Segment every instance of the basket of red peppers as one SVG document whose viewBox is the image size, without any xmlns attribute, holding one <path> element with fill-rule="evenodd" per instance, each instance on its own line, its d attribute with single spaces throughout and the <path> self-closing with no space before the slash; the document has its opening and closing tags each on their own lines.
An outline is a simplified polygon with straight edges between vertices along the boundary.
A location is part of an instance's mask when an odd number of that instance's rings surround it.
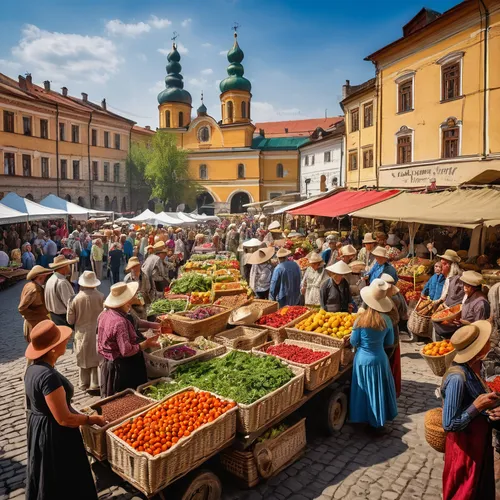
<svg viewBox="0 0 500 500">
<path fill-rule="evenodd" d="M 269 330 L 271 339 L 276 344 L 283 342 L 286 337 L 286 333 L 285 328 L 289 328 L 308 316 L 311 312 L 309 308 L 302 306 L 285 306 L 277 311 L 263 316 L 254 324 L 259 327 L 264 327 Z"/>
</svg>

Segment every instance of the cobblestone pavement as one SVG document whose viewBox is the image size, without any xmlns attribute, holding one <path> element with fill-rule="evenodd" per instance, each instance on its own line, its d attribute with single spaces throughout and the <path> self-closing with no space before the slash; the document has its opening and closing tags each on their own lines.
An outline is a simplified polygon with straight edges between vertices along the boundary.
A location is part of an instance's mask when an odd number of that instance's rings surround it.
<svg viewBox="0 0 500 500">
<path fill-rule="evenodd" d="M 419 345 L 404 343 L 402 349 L 403 389 L 398 403 L 399 414 L 395 421 L 387 426 L 387 433 L 377 438 L 367 434 L 363 428 L 346 424 L 336 436 L 326 437 L 310 421 L 308 427 L 308 446 L 302 458 L 275 477 L 250 490 L 239 489 L 228 476 L 221 475 L 224 500 L 290 499 L 297 500 L 350 498 L 389 499 L 417 499 L 432 500 L 441 498 L 441 477 L 444 457 L 430 448 L 423 437 L 423 420 L 425 411 L 438 405 L 434 392 L 440 380 L 430 372 L 418 353 Z M 26 429 L 23 406 L 23 393 L 22 376 L 25 366 L 23 355 L 25 345 L 22 333 L 22 321 L 16 309 L 23 282 L 0 293 L 0 375 L 2 382 L 0 389 L 0 500 L 24 498 L 24 485 L 26 461 Z M 100 498 L 128 500 L 144 498 L 101 465 L 94 464 Z M 78 408 L 93 400 L 76 388 L 77 369 L 74 357 L 69 350 L 58 362 L 57 368 L 75 384 L 74 406 Z M 109 283 L 103 282 L 102 291 L 106 293 Z"/>
</svg>

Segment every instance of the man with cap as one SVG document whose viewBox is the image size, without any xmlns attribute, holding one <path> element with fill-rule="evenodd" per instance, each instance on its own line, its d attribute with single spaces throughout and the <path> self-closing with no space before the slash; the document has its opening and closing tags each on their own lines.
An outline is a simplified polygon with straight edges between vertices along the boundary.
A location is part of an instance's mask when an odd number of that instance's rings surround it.
<svg viewBox="0 0 500 500">
<path fill-rule="evenodd" d="M 67 278 L 71 273 L 71 265 L 76 263 L 79 259 L 68 260 L 62 255 L 58 255 L 49 266 L 54 272 L 51 277 L 47 280 L 45 287 L 45 300 L 47 308 L 50 313 L 50 317 L 55 324 L 59 326 L 69 326 L 66 317 L 69 303 L 75 294 L 72 286 Z"/>
<path fill-rule="evenodd" d="M 366 271 L 369 271 L 375 262 L 375 258 L 371 253 L 377 245 L 377 241 L 373 237 L 372 233 L 366 233 L 362 241 L 363 247 L 358 254 L 358 260 L 364 262 L 366 266 Z"/>
<path fill-rule="evenodd" d="M 165 259 L 167 255 L 167 247 L 163 241 L 159 241 L 154 244 L 153 249 L 154 254 L 149 257 L 142 265 L 142 270 L 144 277 L 144 295 L 145 301 L 153 302 L 158 296 L 163 296 L 164 288 L 168 285 L 169 281 L 168 274 L 172 264 L 166 262 Z"/>
<path fill-rule="evenodd" d="M 23 288 L 20 298 L 20 302 L 18 308 L 19 313 L 23 316 L 24 320 L 23 330 L 26 341 L 30 343 L 30 332 L 39 322 L 48 319 L 48 311 L 45 304 L 44 287 L 45 283 L 53 270 L 36 265 L 30 271 L 26 278 L 28 282 Z"/>
<path fill-rule="evenodd" d="M 490 305 L 486 296 L 482 291 L 482 285 L 484 281 L 483 276 L 479 273 L 475 271 L 465 271 L 460 278 L 463 284 L 465 294 L 461 314 L 461 324 L 468 324 L 476 321 L 489 319 L 490 315 Z"/>
<path fill-rule="evenodd" d="M 248 257 L 247 264 L 251 265 L 249 284 L 251 288 L 259 299 L 268 299 L 273 267 L 270 261 L 275 254 L 275 250 L 272 246 L 268 248 L 260 248 Z"/>
<path fill-rule="evenodd" d="M 369 282 L 379 278 L 384 274 L 388 274 L 393 277 L 395 284 L 399 279 L 396 269 L 389 263 L 389 257 L 386 248 L 378 246 L 371 253 L 374 257 L 376 261 L 371 268 L 368 274 L 368 278 Z"/>
<path fill-rule="evenodd" d="M 320 291 L 320 302 L 321 308 L 328 312 L 352 312 L 354 305 L 349 284 L 345 277 L 351 273 L 350 267 L 342 261 L 340 261 L 328 267 L 327 266 L 326 271 L 329 277 L 322 285 Z"/>
<path fill-rule="evenodd" d="M 322 253 L 321 255 L 323 259 L 326 266 L 331 266 L 336 262 L 338 255 L 337 245 L 338 239 L 336 235 L 330 234 L 326 239 L 328 246 Z"/>
<path fill-rule="evenodd" d="M 294 261 L 287 260 L 291 253 L 289 250 L 282 248 L 276 253 L 279 263 L 274 270 L 272 275 L 270 287 L 270 299 L 278 302 L 280 308 L 289 305 L 297 305 L 300 295 L 300 291 L 301 273 L 299 265 Z"/>
</svg>

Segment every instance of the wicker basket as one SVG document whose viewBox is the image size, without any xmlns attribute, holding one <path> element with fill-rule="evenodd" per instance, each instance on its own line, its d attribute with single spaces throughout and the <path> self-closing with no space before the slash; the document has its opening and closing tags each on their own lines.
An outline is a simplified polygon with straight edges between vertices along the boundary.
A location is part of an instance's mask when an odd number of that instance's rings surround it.
<svg viewBox="0 0 500 500">
<path fill-rule="evenodd" d="M 267 329 L 269 332 L 269 339 L 276 344 L 282 343 L 287 337 L 286 329 L 291 328 L 300 322 L 305 319 L 313 313 L 312 311 L 308 311 L 289 323 L 284 325 L 279 328 L 274 328 L 267 325 L 260 325 L 254 324 L 255 327 L 263 329 Z"/>
<path fill-rule="evenodd" d="M 262 312 L 261 316 L 275 312 L 278 310 L 278 302 L 268 300 L 260 299 L 254 299 L 252 303 L 248 305 L 250 308 L 258 310 Z"/>
<path fill-rule="evenodd" d="M 438 356 L 428 356 L 423 353 L 424 345 L 420 352 L 421 355 L 425 360 L 432 371 L 436 376 L 442 377 L 450 366 L 456 354 L 456 349 L 444 355 Z"/>
<path fill-rule="evenodd" d="M 99 461 L 105 460 L 107 456 L 106 435 L 106 430 L 120 423 L 133 415 L 138 414 L 155 405 L 156 401 L 131 389 L 126 389 L 107 398 L 105 398 L 90 406 L 90 409 L 94 410 L 101 406 L 105 403 L 113 400 L 128 394 L 134 394 L 143 398 L 146 403 L 144 407 L 134 410 L 113 421 L 102 427 L 94 425 L 84 425 L 80 427 L 85 448 L 91 454 Z"/>
<path fill-rule="evenodd" d="M 131 446 L 116 436 L 113 432 L 119 425 L 110 428 L 106 433 L 108 448 L 108 460 L 112 469 L 147 496 L 152 496 L 180 477 L 198 466 L 231 442 L 234 438 L 236 430 L 236 419 L 237 407 L 234 407 L 212 422 L 204 425 L 193 431 L 189 437 L 183 438 L 172 448 L 154 457 L 145 452 L 138 452 Z M 200 391 L 195 388 L 189 387 L 170 395 L 170 397 L 188 390 Z"/>
<path fill-rule="evenodd" d="M 220 455 L 220 463 L 225 470 L 236 476 L 243 487 L 247 488 L 251 488 L 257 485 L 260 481 L 256 462 L 253 451 L 240 451 L 232 449 L 223 451 Z"/>
<path fill-rule="evenodd" d="M 217 306 L 221 311 L 220 313 L 203 320 L 191 320 L 185 317 L 187 313 L 170 314 L 170 319 L 174 332 L 187 338 L 190 340 L 194 340 L 197 336 L 211 337 L 225 329 L 232 310 L 221 306 Z"/>
<path fill-rule="evenodd" d="M 447 323 L 460 318 L 461 314 L 462 307 L 460 303 L 458 310 L 455 312 L 444 318 L 440 318 L 436 319 L 434 318 L 434 314 L 457 307 L 457 305 L 453 306 L 449 308 L 442 309 L 441 311 L 437 311 L 431 316 L 431 320 L 436 323 L 441 323 L 445 322 Z"/>
<path fill-rule="evenodd" d="M 445 453 L 446 431 L 444 431 L 442 424 L 442 408 L 435 408 L 427 411 L 425 414 L 424 420 L 425 438 L 427 442 L 432 448 L 441 453 Z"/>
<path fill-rule="evenodd" d="M 240 294 L 245 292 L 244 288 L 240 286 L 239 288 L 222 290 L 218 290 L 212 289 L 212 293 L 214 298 L 214 301 L 219 298 L 223 296 L 234 295 Z"/>
<path fill-rule="evenodd" d="M 431 337 L 431 328 L 430 330 L 431 317 L 421 315 L 415 308 L 409 316 L 407 325 L 410 332 L 417 336 L 429 338 Z"/>
<path fill-rule="evenodd" d="M 305 418 L 304 418 L 273 439 L 267 440 L 262 443 L 256 443 L 254 450 L 254 454 L 259 474 L 264 478 L 268 478 L 280 472 L 284 467 L 288 466 L 293 459 L 299 455 L 306 446 L 306 437 Z"/>
<path fill-rule="evenodd" d="M 258 328 L 254 328 L 243 326 L 238 326 L 238 327 L 218 333 L 213 339 L 216 342 L 220 343 L 228 348 L 248 351 L 249 350 L 263 344 L 266 340 L 268 335 L 268 329 L 263 330 Z"/>
<path fill-rule="evenodd" d="M 305 331 L 287 327 L 286 332 L 289 339 L 312 343 L 330 347 L 334 347 L 341 350 L 340 363 L 342 366 L 346 366 L 353 362 L 354 356 L 350 342 L 350 335 L 346 336 L 342 339 L 334 338 L 328 335 Z"/>
<path fill-rule="evenodd" d="M 303 368 L 305 377 L 305 389 L 311 391 L 315 389 L 334 377 L 339 372 L 340 358 L 342 352 L 340 348 L 324 346 L 319 347 L 317 343 L 303 342 L 295 340 L 286 339 L 283 343 L 318 351 L 328 352 L 329 355 L 310 364 L 303 364 L 292 361 L 276 356 L 280 359 L 283 359 L 286 363 Z M 265 353 L 269 345 L 259 348 L 258 350 Z"/>
</svg>

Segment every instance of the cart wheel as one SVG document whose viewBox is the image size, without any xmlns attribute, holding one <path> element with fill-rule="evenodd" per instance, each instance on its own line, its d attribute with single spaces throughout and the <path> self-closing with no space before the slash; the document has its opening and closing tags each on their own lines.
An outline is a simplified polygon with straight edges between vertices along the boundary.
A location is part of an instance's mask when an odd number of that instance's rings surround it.
<svg viewBox="0 0 500 500">
<path fill-rule="evenodd" d="M 191 481 L 187 488 L 180 498 L 183 500 L 220 500 L 222 492 L 222 488 L 221 483 L 218 477 L 210 471 L 204 470 L 197 473 L 190 477 Z"/>
<path fill-rule="evenodd" d="M 327 428 L 330 434 L 333 434 L 341 429 L 345 422 L 347 415 L 348 402 L 346 394 L 341 391 L 339 391 L 332 394 L 329 399 L 327 409 Z"/>
</svg>

